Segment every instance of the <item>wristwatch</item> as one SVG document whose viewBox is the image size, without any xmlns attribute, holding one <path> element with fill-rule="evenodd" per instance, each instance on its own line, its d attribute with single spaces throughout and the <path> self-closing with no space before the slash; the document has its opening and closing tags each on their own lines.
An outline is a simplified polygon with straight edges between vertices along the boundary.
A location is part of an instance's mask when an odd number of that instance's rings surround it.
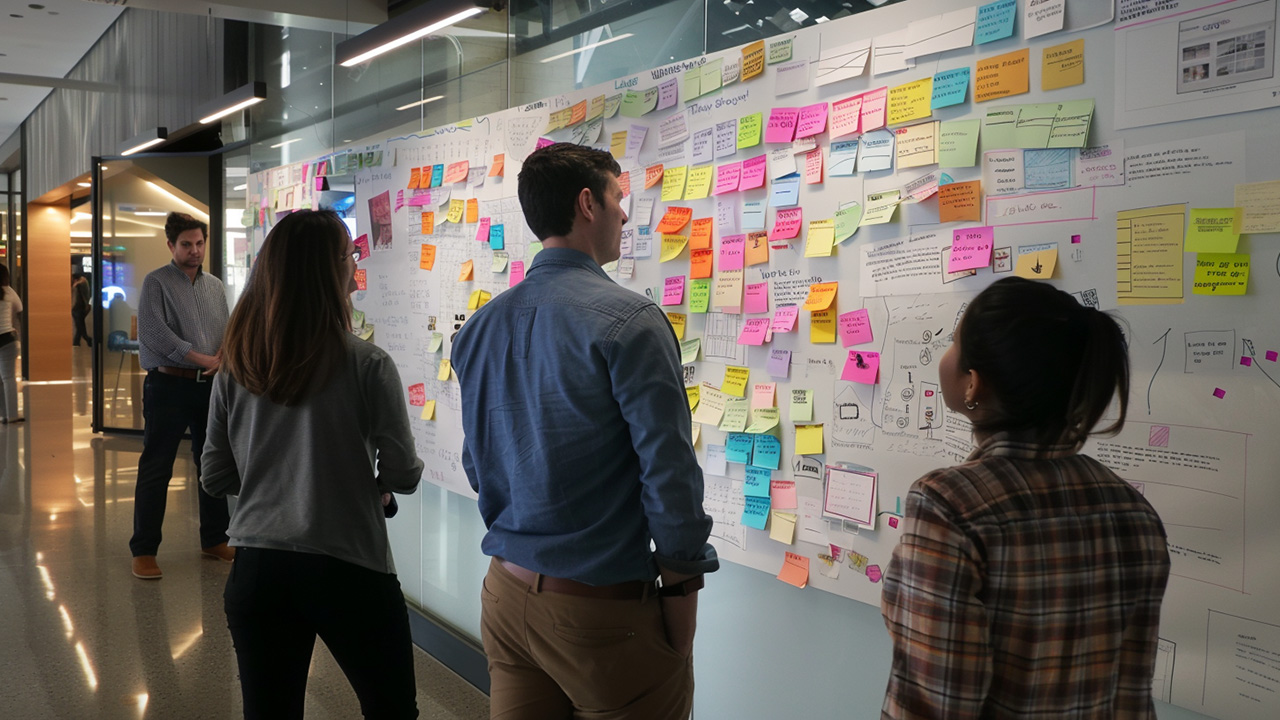
<svg viewBox="0 0 1280 720">
<path fill-rule="evenodd" d="M 659 597 L 685 597 L 701 589 L 705 586 L 705 576 L 700 574 L 673 585 L 664 585 L 659 588 L 658 593 Z"/>
</svg>

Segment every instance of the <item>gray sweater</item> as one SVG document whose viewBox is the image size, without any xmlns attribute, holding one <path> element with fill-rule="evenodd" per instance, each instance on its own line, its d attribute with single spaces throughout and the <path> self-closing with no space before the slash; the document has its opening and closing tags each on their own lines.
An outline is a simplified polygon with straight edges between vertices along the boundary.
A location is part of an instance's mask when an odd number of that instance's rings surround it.
<svg viewBox="0 0 1280 720">
<path fill-rule="evenodd" d="M 214 381 L 201 473 L 204 490 L 214 497 L 239 496 L 228 534 L 231 545 L 324 554 L 382 573 L 394 573 L 381 500 L 382 492 L 412 493 L 418 485 L 424 465 L 416 455 L 399 375 L 392 359 L 374 345 L 348 335 L 346 365 L 324 387 L 290 408 L 249 392 L 223 372 Z"/>
</svg>

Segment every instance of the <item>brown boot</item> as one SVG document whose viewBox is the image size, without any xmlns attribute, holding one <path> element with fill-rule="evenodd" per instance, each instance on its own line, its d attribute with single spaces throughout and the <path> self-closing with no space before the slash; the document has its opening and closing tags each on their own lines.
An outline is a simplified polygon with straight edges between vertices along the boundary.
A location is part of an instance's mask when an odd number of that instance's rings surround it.
<svg viewBox="0 0 1280 720">
<path fill-rule="evenodd" d="M 162 579 L 163 574 L 156 561 L 156 557 L 145 555 L 143 556 L 136 556 L 132 558 L 132 573 L 135 577 L 146 580 Z"/>
<path fill-rule="evenodd" d="M 209 557 L 228 562 L 234 562 L 236 552 L 234 548 L 230 547 L 226 542 L 202 549 L 202 554 Z"/>
</svg>

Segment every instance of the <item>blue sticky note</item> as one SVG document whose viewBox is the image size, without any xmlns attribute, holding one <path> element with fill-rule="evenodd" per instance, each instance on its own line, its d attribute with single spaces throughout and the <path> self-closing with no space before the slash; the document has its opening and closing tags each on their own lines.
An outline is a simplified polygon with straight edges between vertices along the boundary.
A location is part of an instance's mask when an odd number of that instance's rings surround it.
<svg viewBox="0 0 1280 720">
<path fill-rule="evenodd" d="M 504 226 L 500 224 L 490 226 L 489 239 L 489 243 L 492 250 L 504 250 Z"/>
<path fill-rule="evenodd" d="M 769 207 L 789 207 L 797 204 L 800 184 L 800 177 L 787 176 L 787 177 L 775 180 L 771 188 L 769 203 Z"/>
<path fill-rule="evenodd" d="M 830 154 L 827 172 L 828 176 L 854 176 L 858 146 L 858 138 L 847 140 L 835 140 L 830 143 Z"/>
<path fill-rule="evenodd" d="M 767 495 L 763 497 L 749 496 L 745 498 L 745 503 L 741 521 L 743 525 L 761 530 L 765 530 L 770 508 L 770 499 Z"/>
<path fill-rule="evenodd" d="M 765 468 L 753 467 L 746 467 L 746 479 L 744 483 L 744 492 L 746 496 L 753 497 L 770 497 L 770 491 L 771 471 Z"/>
<path fill-rule="evenodd" d="M 781 444 L 778 438 L 772 435 L 761 434 L 755 436 L 753 455 L 751 465 L 755 467 L 776 470 L 780 468 Z M 753 468 L 747 468 L 749 472 Z"/>
<path fill-rule="evenodd" d="M 1072 187 L 1071 162 L 1070 150 L 1062 149 L 1028 149 L 1023 151 L 1024 173 L 1024 188 L 1029 189 L 1063 189 Z"/>
<path fill-rule="evenodd" d="M 440 187 L 442 184 L 444 172 L 444 164 L 437 164 L 432 167 L 432 172 L 430 184 L 430 187 Z"/>
<path fill-rule="evenodd" d="M 729 433 L 726 443 L 726 460 L 733 463 L 746 464 L 750 462 L 753 445 L 753 439 L 752 435 L 745 433 Z"/>
<path fill-rule="evenodd" d="M 979 7 L 977 15 L 977 25 L 975 33 L 975 44 L 979 45 L 1012 36 L 1017 8 L 1017 0 L 995 0 L 995 1 Z"/>
<path fill-rule="evenodd" d="M 963 103 L 966 97 L 970 79 L 970 68 L 966 67 L 942 72 L 934 75 L 931 105 L 932 110 Z"/>
<path fill-rule="evenodd" d="M 757 231 L 765 229 L 765 209 L 763 201 L 748 201 L 744 203 L 742 214 L 742 221 L 741 225 L 743 231 Z"/>
</svg>

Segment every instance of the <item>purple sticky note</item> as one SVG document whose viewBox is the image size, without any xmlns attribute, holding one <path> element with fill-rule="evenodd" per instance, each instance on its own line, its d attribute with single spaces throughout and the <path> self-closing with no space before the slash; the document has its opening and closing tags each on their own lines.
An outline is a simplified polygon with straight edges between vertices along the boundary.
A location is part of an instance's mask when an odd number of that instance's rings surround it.
<svg viewBox="0 0 1280 720">
<path fill-rule="evenodd" d="M 1248 367 L 1252 365 L 1252 358 L 1248 356 L 1241 356 L 1240 361 L 1240 365 Z"/>
<path fill-rule="evenodd" d="M 767 365 L 767 372 L 772 377 L 784 379 L 789 378 L 789 371 L 791 354 L 791 350 L 781 350 L 775 349 L 770 351 L 770 356 Z"/>
<path fill-rule="evenodd" d="M 747 314 L 764 313 L 768 312 L 768 282 L 750 284 L 746 285 L 743 312 Z"/>
<path fill-rule="evenodd" d="M 1213 393 L 1214 396 L 1219 399 L 1223 399 L 1225 397 L 1226 391 L 1220 388 L 1216 388 Z"/>
<path fill-rule="evenodd" d="M 1081 244 L 1081 236 L 1077 234 L 1071 236 L 1071 244 Z"/>
<path fill-rule="evenodd" d="M 879 352 L 853 350 L 849 352 L 840 379 L 865 384 L 873 385 L 877 383 L 880 360 Z"/>
<path fill-rule="evenodd" d="M 1275 362 L 1280 358 L 1280 354 L 1276 351 L 1267 351 L 1265 356 L 1268 361 Z"/>
<path fill-rule="evenodd" d="M 869 342 L 873 340 L 868 310 L 860 309 L 843 314 L 838 317 L 838 327 L 843 347 Z"/>
</svg>

